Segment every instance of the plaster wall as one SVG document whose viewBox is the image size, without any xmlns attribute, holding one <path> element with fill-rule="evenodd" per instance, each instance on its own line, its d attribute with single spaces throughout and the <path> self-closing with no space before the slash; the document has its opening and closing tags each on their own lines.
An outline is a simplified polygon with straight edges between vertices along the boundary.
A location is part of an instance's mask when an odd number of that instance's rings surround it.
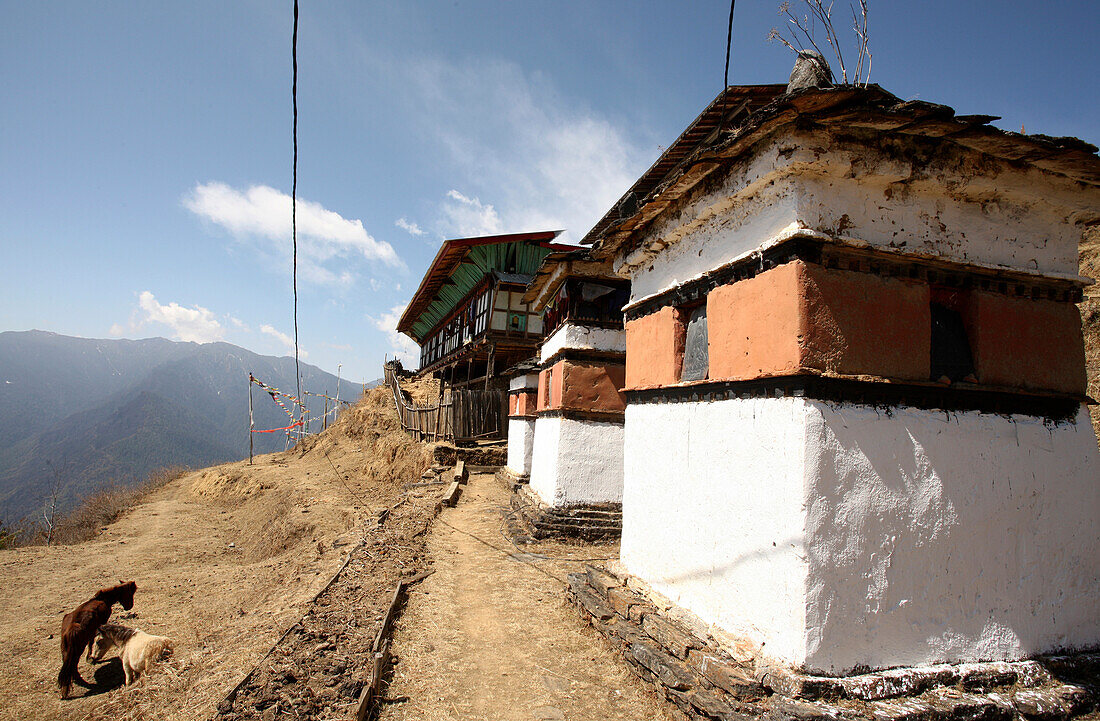
<svg viewBox="0 0 1100 721">
<path fill-rule="evenodd" d="M 801 326 L 799 336 L 803 366 L 825 372 L 852 375 L 870 375 L 897 380 L 929 381 L 931 338 L 930 292 L 928 284 L 855 272 L 829 269 L 798 261 Z"/>
<path fill-rule="evenodd" d="M 1032 417 L 896 408 L 888 412 L 872 407 L 793 398 L 629 405 L 626 416 L 622 557 L 625 567 L 707 622 L 759 645 L 763 655 L 816 672 L 843 673 L 863 665 L 875 668 L 946 661 L 1011 659 L 1062 648 L 1089 648 L 1100 644 L 1100 540 L 1095 519 L 1100 516 L 1100 452 L 1084 410 L 1074 421 L 1054 424 Z"/>
<path fill-rule="evenodd" d="M 752 278 L 715 288 L 707 296 L 707 307 L 709 359 L 709 379 L 749 379 L 797 372 L 800 366 L 802 341 L 801 262 L 794 262 L 769 270 Z"/>
<path fill-rule="evenodd" d="M 534 436 L 536 420 L 532 418 L 510 418 L 508 422 L 508 443 L 507 468 L 514 473 L 520 475 L 529 475 L 531 470 Z"/>
<path fill-rule="evenodd" d="M 625 467 L 621 559 L 628 571 L 641 577 L 673 601 L 727 631 L 763 646 L 762 651 L 776 658 L 802 658 L 805 654 L 805 587 L 808 570 L 803 537 L 804 444 L 807 408 L 800 398 L 734 400 L 705 403 L 631 404 L 626 409 Z"/>
<path fill-rule="evenodd" d="M 615 259 L 616 272 L 632 279 L 631 302 L 679 285 L 695 277 L 798 233 L 809 233 L 898 252 L 1056 276 L 1077 277 L 1077 248 L 1085 221 L 1095 216 L 1089 197 L 1066 178 L 1034 169 L 1023 169 L 950 144 L 937 148 L 926 143 L 891 140 L 892 148 L 826 134 L 786 129 L 762 144 L 755 154 L 736 164 L 731 172 L 701 184 L 643 230 L 639 247 Z"/>
<path fill-rule="evenodd" d="M 574 410 L 622 413 L 626 406 L 625 397 L 621 391 L 625 382 L 625 366 L 608 363 L 593 362 L 563 361 L 561 408 Z"/>
<path fill-rule="evenodd" d="M 536 400 L 536 406 L 538 410 L 542 410 L 561 407 L 562 389 L 565 361 L 559 361 L 553 365 L 541 371 L 539 377 L 539 385 Z"/>
<path fill-rule="evenodd" d="M 666 306 L 653 313 L 626 322 L 626 364 L 625 382 L 627 388 L 655 387 L 675 384 L 680 379 L 686 332 L 676 307 Z"/>
<path fill-rule="evenodd" d="M 621 330 L 598 328 L 566 322 L 544 341 L 540 350 L 540 362 L 544 362 L 563 349 L 600 350 L 626 353 L 625 331 Z"/>
<path fill-rule="evenodd" d="M 972 350 L 977 384 L 990 388 L 1084 394 L 1086 383 L 1080 315 L 1072 303 L 1008 296 L 984 291 L 931 288 L 927 283 L 844 270 L 828 269 L 796 259 L 746 279 L 713 288 L 707 298 L 710 380 L 746 380 L 799 373 L 805 371 L 923 382 L 931 380 L 931 301 L 944 304 L 961 314 Z M 676 308 L 667 308 L 627 322 L 627 379 L 630 389 L 677 384 L 683 348 L 683 317 Z"/>
<path fill-rule="evenodd" d="M 536 389 L 538 385 L 539 374 L 536 372 L 515 376 L 509 380 L 509 390 Z"/>
<path fill-rule="evenodd" d="M 972 291 L 965 316 L 979 382 L 983 384 L 1038 390 L 1052 390 L 1067 393 L 1084 394 L 1087 384 L 1081 316 L 1075 304 L 1024 298 L 1013 298 L 981 291 Z"/>
<path fill-rule="evenodd" d="M 535 435 L 529 487 L 545 502 L 554 507 L 590 503 L 618 503 L 622 501 L 623 485 L 623 424 L 542 416 L 535 421 Z"/>
<path fill-rule="evenodd" d="M 509 417 L 526 416 L 533 416 L 537 409 L 537 389 L 526 389 L 519 392 L 513 392 L 509 394 Z"/>
<path fill-rule="evenodd" d="M 1092 647 L 1100 644 L 1100 532 L 1100 453 L 1084 407 L 1073 422 L 1053 424 L 1030 416 L 1002 416 L 976 412 L 950 413 L 903 408 L 888 413 L 866 406 L 807 401 L 805 534 L 809 573 L 806 580 L 806 667 L 822 671 L 842 671 L 859 664 L 882 667 L 954 660 L 994 660 L 1018 658 L 1055 649 Z"/>
</svg>

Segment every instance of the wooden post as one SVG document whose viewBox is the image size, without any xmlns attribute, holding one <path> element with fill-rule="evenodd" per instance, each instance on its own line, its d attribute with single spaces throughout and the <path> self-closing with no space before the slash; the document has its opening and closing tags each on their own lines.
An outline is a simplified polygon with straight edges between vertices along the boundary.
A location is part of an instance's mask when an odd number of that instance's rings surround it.
<svg viewBox="0 0 1100 721">
<path fill-rule="evenodd" d="M 253 432 L 254 428 L 253 405 L 252 389 L 253 383 L 253 377 L 250 372 L 248 384 L 249 392 L 249 465 L 253 465 Z"/>
<path fill-rule="evenodd" d="M 333 421 L 335 422 L 338 418 L 339 414 L 340 386 L 340 377 L 342 365 L 338 363 L 337 388 L 333 409 Z"/>
<path fill-rule="evenodd" d="M 491 344 L 489 348 L 489 353 L 486 366 L 484 390 L 488 391 L 490 376 L 495 369 L 495 344 Z"/>
<path fill-rule="evenodd" d="M 445 392 L 445 380 L 441 373 L 437 404 L 437 410 L 436 421 L 433 436 L 434 441 L 439 441 L 440 426 L 443 410 L 443 403 Z"/>
</svg>

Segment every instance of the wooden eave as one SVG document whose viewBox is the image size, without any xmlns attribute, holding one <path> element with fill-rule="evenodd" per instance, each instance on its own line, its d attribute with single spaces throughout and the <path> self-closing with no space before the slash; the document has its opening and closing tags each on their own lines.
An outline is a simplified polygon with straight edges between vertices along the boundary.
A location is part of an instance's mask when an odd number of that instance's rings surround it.
<svg viewBox="0 0 1100 721">
<path fill-rule="evenodd" d="M 859 130 L 943 140 L 1010 163 L 1029 165 L 1094 188 L 1100 187 L 1100 160 L 1095 146 L 1076 138 L 1029 135 L 1002 130 L 988 125 L 998 117 L 986 115 L 956 115 L 951 107 L 920 101 L 902 101 L 875 84 L 865 87 L 841 86 L 825 89 L 814 88 L 774 96 L 772 101 L 747 115 L 743 113 L 726 120 L 726 129 L 705 137 L 699 132 L 688 132 L 716 112 L 714 102 L 595 227 L 580 242 L 592 245 L 594 256 L 607 258 L 632 247 L 639 233 L 670 206 L 720 168 L 734 164 L 760 142 L 785 126 L 795 123 L 836 131 Z M 620 219 L 619 211 L 634 192 L 637 211 Z M 728 88 L 715 102 L 727 98 L 735 88 Z"/>
<path fill-rule="evenodd" d="M 562 230 L 545 231 L 454 239 L 444 241 L 399 320 L 396 329 L 421 343 L 426 336 L 422 334 L 419 338 L 413 331 L 413 325 L 426 308 L 436 299 L 442 287 L 461 264 L 472 248 L 484 245 L 524 242 L 533 243 L 556 252 L 575 247 L 551 242 Z"/>
<path fill-rule="evenodd" d="M 523 298 L 523 302 L 527 303 L 532 311 L 539 312 L 550 302 L 564 281 L 570 278 L 583 278 L 595 281 L 621 281 L 622 279 L 615 275 L 609 260 L 592 258 L 589 248 L 581 248 L 565 253 L 552 253 L 545 258 L 531 281 Z"/>
</svg>

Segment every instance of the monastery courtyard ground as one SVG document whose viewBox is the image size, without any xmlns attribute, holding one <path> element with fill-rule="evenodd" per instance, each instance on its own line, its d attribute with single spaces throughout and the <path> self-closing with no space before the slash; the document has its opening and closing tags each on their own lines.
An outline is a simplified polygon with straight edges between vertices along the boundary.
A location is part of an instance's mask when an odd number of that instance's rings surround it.
<svg viewBox="0 0 1100 721">
<path fill-rule="evenodd" d="M 547 543 L 517 548 L 502 532 L 502 514 L 508 507 L 508 489 L 490 474 L 472 475 L 455 509 L 445 509 L 436 520 L 428 543 L 435 573 L 411 588 L 407 607 L 397 624 L 392 647 L 398 659 L 381 718 L 392 720 L 468 719 L 546 721 L 557 719 L 672 719 L 670 707 L 656 697 L 564 599 L 566 574 L 583 569 L 584 560 L 617 555 L 616 546 L 575 546 Z"/>
</svg>

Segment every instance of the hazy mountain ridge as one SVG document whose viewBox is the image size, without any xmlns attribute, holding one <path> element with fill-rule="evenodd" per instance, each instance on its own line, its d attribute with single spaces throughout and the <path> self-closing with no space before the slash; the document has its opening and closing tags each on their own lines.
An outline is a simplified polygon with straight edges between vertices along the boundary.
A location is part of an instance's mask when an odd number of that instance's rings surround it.
<svg viewBox="0 0 1100 721">
<path fill-rule="evenodd" d="M 155 469 L 174 464 L 200 467 L 248 456 L 248 373 L 284 391 L 294 392 L 294 359 L 263 356 L 227 343 L 196 344 L 155 338 L 135 341 L 74 338 L 41 331 L 0 332 L 0 416 L 9 419 L 8 442 L 0 447 L 0 519 L 11 521 L 29 515 L 37 515 L 54 480 L 55 469 L 62 479 L 61 505 L 66 508 L 106 483 L 137 483 Z M 288 425 L 287 415 L 259 388 L 253 390 L 256 428 L 275 428 Z M 301 364 L 304 390 L 335 395 L 337 378 L 309 364 Z M 285 448 L 285 435 L 274 433 L 254 436 L 257 454 Z M 362 392 L 362 385 L 340 381 L 341 398 L 353 400 Z M 306 397 L 314 416 L 322 415 L 323 399 Z"/>
</svg>

